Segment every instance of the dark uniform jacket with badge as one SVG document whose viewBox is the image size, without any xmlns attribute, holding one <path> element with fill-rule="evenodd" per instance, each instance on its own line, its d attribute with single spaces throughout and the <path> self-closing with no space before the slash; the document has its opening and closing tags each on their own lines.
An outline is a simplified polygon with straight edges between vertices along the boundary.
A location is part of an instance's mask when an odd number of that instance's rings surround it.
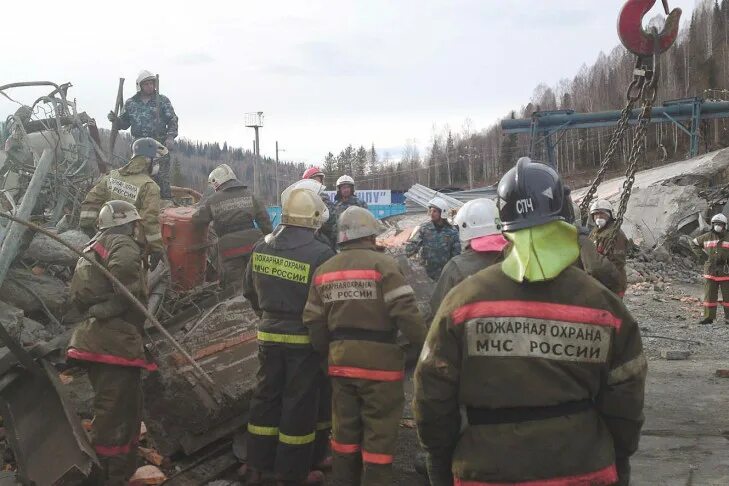
<svg viewBox="0 0 729 486">
<path fill-rule="evenodd" d="M 69 343 L 68 358 L 108 364 L 156 369 L 155 365 L 146 361 L 143 344 L 143 327 L 146 317 L 130 303 L 97 268 L 84 259 L 79 259 L 70 286 L 71 302 L 83 313 L 88 315 L 87 319 L 78 324 Z M 122 282 L 129 291 L 146 306 L 147 299 L 146 272 L 142 264 L 142 254 L 140 246 L 128 235 L 113 234 L 113 229 L 108 231 L 85 249 L 84 253 L 102 265 L 113 275 Z"/>
<path fill-rule="evenodd" d="M 704 277 L 710 280 L 721 281 L 729 280 L 729 234 L 725 233 L 721 236 L 716 233 L 711 231 L 696 238 L 692 241 L 693 245 L 704 253 L 708 257 L 704 265 Z"/>
<path fill-rule="evenodd" d="M 265 208 L 247 189 L 243 184 L 236 180 L 231 180 L 222 184 L 219 190 L 204 199 L 192 217 L 194 224 L 205 225 L 211 222 L 219 240 L 218 245 L 222 259 L 233 258 L 251 253 L 253 247 L 263 234 L 269 234 L 272 230 L 270 219 Z M 254 225 L 254 221 L 258 225 L 257 229 Z"/>
<path fill-rule="evenodd" d="M 621 299 L 573 265 L 550 281 L 517 283 L 504 274 L 500 265 L 494 265 L 465 280 L 446 296 L 434 320 L 416 370 L 414 410 L 421 444 L 430 455 L 451 466 L 455 478 L 470 485 L 526 482 L 573 485 L 607 485 L 619 482 L 626 485 L 629 474 L 628 458 L 637 450 L 642 424 L 646 365 L 638 326 L 624 306 Z M 469 423 L 462 429 L 460 407 L 464 407 Z"/>
<path fill-rule="evenodd" d="M 159 187 L 150 176 L 148 169 L 149 163 L 147 157 L 138 156 L 131 159 L 128 164 L 120 169 L 116 169 L 103 176 L 95 186 L 90 190 L 81 206 L 80 219 L 80 226 L 84 228 L 94 228 L 100 210 L 104 203 L 114 200 L 122 200 L 133 204 L 137 209 L 141 217 L 150 252 L 163 251 L 163 244 L 159 220 L 160 210 L 160 191 Z"/>
<path fill-rule="evenodd" d="M 431 279 L 436 280 L 440 277 L 443 268 L 448 261 L 455 256 L 461 253 L 461 248 L 458 230 L 446 221 L 442 220 L 443 224 L 437 225 L 430 220 L 420 225 L 408 241 L 405 249 L 407 256 L 413 256 L 419 251 L 425 267 L 426 272 Z"/>
<path fill-rule="evenodd" d="M 627 237 L 621 229 L 617 229 L 617 233 L 610 253 L 606 253 L 606 243 L 612 233 L 616 230 L 613 219 L 603 228 L 594 228 L 590 235 L 599 255 L 606 257 L 615 268 L 618 278 L 617 282 L 613 285 L 606 285 L 611 290 L 620 296 L 624 295 L 627 288 L 626 261 L 626 256 L 628 245 Z"/>
<path fill-rule="evenodd" d="M 399 329 L 412 345 L 419 348 L 425 339 L 426 327 L 417 306 L 413 289 L 408 285 L 397 264 L 391 257 L 377 250 L 374 244 L 369 242 L 351 242 L 342 247 L 339 254 L 321 266 L 316 272 L 304 313 L 304 322 L 309 330 L 312 346 L 320 353 L 329 355 L 329 376 L 390 381 L 403 378 L 404 353 L 394 340 Z"/>
<path fill-rule="evenodd" d="M 312 275 L 319 266 L 334 255 L 333 249 L 316 239 L 313 231 L 291 226 L 282 226 L 277 232 L 269 235 L 256 245 L 246 270 L 243 291 L 244 296 L 249 300 L 252 307 L 262 318 L 258 332 L 258 339 L 261 343 L 302 345 L 310 342 L 308 333 L 302 322 L 302 315 L 307 298 Z"/>
</svg>

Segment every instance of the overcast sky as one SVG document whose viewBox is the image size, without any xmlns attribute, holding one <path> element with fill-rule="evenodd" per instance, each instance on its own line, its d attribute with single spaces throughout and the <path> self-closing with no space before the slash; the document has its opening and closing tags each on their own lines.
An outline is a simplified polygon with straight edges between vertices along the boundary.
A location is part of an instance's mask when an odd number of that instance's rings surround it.
<svg viewBox="0 0 729 486">
<path fill-rule="evenodd" d="M 100 126 L 110 127 L 105 114 L 113 108 L 119 76 L 126 78 L 125 98 L 134 94 L 134 80 L 142 68 L 161 75 L 161 92 L 171 98 L 180 119 L 180 137 L 205 141 L 226 141 L 235 146 L 251 147 L 252 131 L 243 126 L 244 112 L 264 111 L 266 123 L 261 133 L 261 152 L 273 156 L 275 139 L 285 151 L 281 158 L 318 163 L 328 151 L 337 152 L 348 144 L 376 145 L 382 154 L 387 149 L 394 155 L 410 138 L 423 150 L 429 143 L 435 123 L 440 130 L 446 124 L 458 130 L 469 117 L 475 130 L 487 127 L 512 109 L 525 104 L 540 81 L 553 85 L 562 78 L 572 78 L 583 63 L 591 64 L 601 51 L 610 51 L 618 42 L 615 25 L 622 0 L 411 0 L 170 1 L 4 1 L 2 8 L 2 83 L 31 80 L 71 81 L 80 108 L 96 118 Z M 670 0 L 671 7 L 683 7 L 686 22 L 696 0 Z M 15 106 L 4 100 L 0 101 L 0 118 L 4 119 Z M 20 101 L 33 101 L 35 92 L 14 90 Z M 659 0 L 650 15 L 661 12 Z"/>
</svg>

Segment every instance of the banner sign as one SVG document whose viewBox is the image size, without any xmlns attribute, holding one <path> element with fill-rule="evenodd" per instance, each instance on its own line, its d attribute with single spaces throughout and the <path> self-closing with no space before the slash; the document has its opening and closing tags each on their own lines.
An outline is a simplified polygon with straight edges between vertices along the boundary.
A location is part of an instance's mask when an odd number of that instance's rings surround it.
<svg viewBox="0 0 729 486">
<path fill-rule="evenodd" d="M 392 197 L 391 190 L 356 190 L 355 195 L 369 205 L 388 205 L 392 204 Z M 333 203 L 335 200 L 336 191 L 325 191 L 325 194 L 327 194 Z"/>
</svg>

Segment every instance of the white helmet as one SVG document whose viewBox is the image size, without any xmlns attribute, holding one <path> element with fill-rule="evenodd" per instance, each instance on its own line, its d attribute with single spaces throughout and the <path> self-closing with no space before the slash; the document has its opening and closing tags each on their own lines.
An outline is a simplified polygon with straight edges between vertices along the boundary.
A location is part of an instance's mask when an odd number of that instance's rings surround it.
<svg viewBox="0 0 729 486">
<path fill-rule="evenodd" d="M 442 198 L 438 197 L 434 197 L 428 202 L 428 206 L 430 207 L 434 207 L 438 209 L 443 213 L 445 213 L 449 210 L 449 206 L 447 202 Z"/>
<path fill-rule="evenodd" d="M 711 218 L 711 225 L 716 223 L 723 224 L 726 228 L 727 224 L 727 217 L 722 213 L 718 213 Z"/>
<path fill-rule="evenodd" d="M 120 200 L 112 200 L 104 204 L 100 209 L 97 221 L 97 226 L 100 231 L 119 226 L 135 221 L 142 220 L 135 206 L 128 202 Z"/>
<path fill-rule="evenodd" d="M 319 229 L 324 221 L 324 215 L 328 211 L 322 199 L 310 190 L 300 188 L 292 190 L 283 204 L 281 221 L 283 225 L 302 227 L 314 229 Z"/>
<path fill-rule="evenodd" d="M 466 242 L 476 238 L 501 233 L 501 226 L 498 211 L 496 204 L 492 199 L 480 198 L 466 202 L 459 210 L 454 219 L 454 223 L 458 228 L 461 241 Z"/>
<path fill-rule="evenodd" d="M 597 199 L 592 202 L 590 206 L 590 216 L 598 212 L 608 212 L 612 218 L 613 214 L 613 207 L 610 201 L 603 199 Z"/>
<path fill-rule="evenodd" d="M 292 184 L 283 191 L 281 195 L 281 200 L 282 206 L 285 205 L 292 192 L 297 189 L 304 189 L 309 191 L 321 199 L 321 195 L 325 192 L 325 186 L 314 179 L 302 179 Z M 329 219 L 329 211 L 325 204 L 325 209 L 322 218 L 323 223 Z"/>
<path fill-rule="evenodd" d="M 339 188 L 341 185 L 348 184 L 352 185 L 354 187 L 355 183 L 354 179 L 350 176 L 346 175 L 342 175 L 337 179 L 336 183 L 336 187 Z"/>
<path fill-rule="evenodd" d="M 356 206 L 350 206 L 340 215 L 337 223 L 338 229 L 337 242 L 342 243 L 380 234 L 383 230 L 380 224 L 374 217 L 371 212 L 366 209 Z"/>
<path fill-rule="evenodd" d="M 209 175 L 208 179 L 208 183 L 216 192 L 222 184 L 231 180 L 237 179 L 236 175 L 232 169 L 226 164 L 221 164 L 212 171 Z"/>
<path fill-rule="evenodd" d="M 141 91 L 141 84 L 146 81 L 151 80 L 156 80 L 156 75 L 147 70 L 142 70 L 138 75 L 136 82 L 137 93 Z M 157 88 L 155 85 L 155 89 Z"/>
</svg>

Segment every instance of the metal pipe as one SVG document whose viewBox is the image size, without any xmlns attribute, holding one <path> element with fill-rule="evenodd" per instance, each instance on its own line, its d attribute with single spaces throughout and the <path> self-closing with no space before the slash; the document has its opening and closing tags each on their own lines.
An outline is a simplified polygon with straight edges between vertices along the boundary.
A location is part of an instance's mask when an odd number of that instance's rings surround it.
<svg viewBox="0 0 729 486">
<path fill-rule="evenodd" d="M 70 244 L 51 232 L 25 220 L 7 213 L 0 212 L 0 218 L 5 218 L 42 234 L 56 241 L 64 246 L 80 257 L 84 259 L 96 268 L 113 283 L 116 289 L 135 307 L 146 316 L 149 321 L 168 341 L 183 357 L 192 367 L 197 373 L 203 385 L 207 386 L 213 397 L 219 397 L 220 393 L 215 382 L 212 379 L 189 354 L 146 308 L 121 282 L 102 265 L 84 253 L 76 249 Z"/>
<path fill-rule="evenodd" d="M 29 219 L 45 180 L 51 167 L 53 159 L 53 152 L 45 148 L 39 160 L 22 201 L 16 213 L 18 218 L 25 219 Z M 5 278 L 9 269 L 19 250 L 26 227 L 21 224 L 13 224 L 11 223 L 5 234 L 0 251 L 0 286 Z"/>
</svg>

